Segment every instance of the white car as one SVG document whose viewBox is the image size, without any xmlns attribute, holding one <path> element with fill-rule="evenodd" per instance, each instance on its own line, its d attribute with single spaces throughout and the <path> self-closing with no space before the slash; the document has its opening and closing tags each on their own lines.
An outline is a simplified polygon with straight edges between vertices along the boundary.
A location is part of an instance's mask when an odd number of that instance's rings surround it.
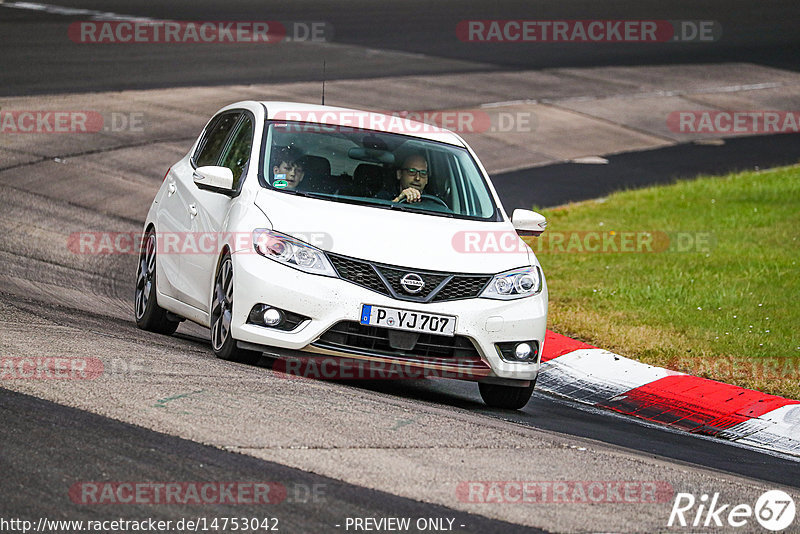
<svg viewBox="0 0 800 534">
<path fill-rule="evenodd" d="M 139 328 L 170 335 L 185 318 L 211 329 L 212 350 L 225 360 L 252 361 L 265 352 L 287 358 L 324 358 L 421 372 L 420 376 L 443 376 L 477 381 L 483 401 L 494 407 L 517 409 L 527 404 L 536 382 L 545 335 L 548 298 L 544 276 L 533 252 L 517 235 L 540 235 L 546 224 L 544 217 L 532 211 L 516 210 L 510 220 L 477 156 L 458 134 L 394 116 L 310 104 L 244 101 L 222 108 L 208 123 L 187 155 L 169 169 L 146 217 L 135 292 L 135 317 Z"/>
</svg>

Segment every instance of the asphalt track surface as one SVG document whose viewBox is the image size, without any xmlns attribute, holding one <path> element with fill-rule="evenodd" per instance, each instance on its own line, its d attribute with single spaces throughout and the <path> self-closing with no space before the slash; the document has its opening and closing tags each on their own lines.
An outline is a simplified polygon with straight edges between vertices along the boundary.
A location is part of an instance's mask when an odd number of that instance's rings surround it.
<svg viewBox="0 0 800 534">
<path fill-rule="evenodd" d="M 523 410 L 511 412 L 486 408 L 476 396 L 472 384 L 456 381 L 440 382 L 434 386 L 430 383 L 410 384 L 384 384 L 376 382 L 369 384 L 346 383 L 353 387 L 367 388 L 390 393 L 394 395 L 465 408 L 476 412 L 544 430 L 560 432 L 634 450 L 655 457 L 665 457 L 689 464 L 700 465 L 765 481 L 800 488 L 800 463 L 775 456 L 766 457 L 762 452 L 738 447 L 720 440 L 692 438 L 687 448 L 686 433 L 667 430 L 656 425 L 643 425 L 639 422 L 601 410 L 581 406 L 571 401 L 555 399 L 537 392 Z"/>
<path fill-rule="evenodd" d="M 359 78 L 466 71 L 509 70 L 570 66 L 643 65 L 725 62 L 750 62 L 792 70 L 800 69 L 800 36 L 796 29 L 800 5 L 790 0 L 765 2 L 717 0 L 700 3 L 688 0 L 668 2 L 650 0 L 607 3 L 584 0 L 561 2 L 515 0 L 454 2 L 353 0 L 341 3 L 313 0 L 285 2 L 186 0 L 158 3 L 142 0 L 106 1 L 98 0 L 52 0 L 45 4 L 113 12 L 117 14 L 186 21 L 242 21 L 323 22 L 332 28 L 332 45 L 302 43 L 297 45 L 217 44 L 129 44 L 97 45 L 71 42 L 66 36 L 69 23 L 90 18 L 84 15 L 67 16 L 7 8 L 0 9 L 0 95 L 13 95 L 201 85 L 322 80 L 322 60 L 327 62 L 326 76 L 330 79 Z M 459 41 L 455 31 L 459 21 L 477 19 L 711 20 L 722 26 L 722 37 L 713 43 L 526 43 L 472 43 Z"/>
<path fill-rule="evenodd" d="M 587 1 L 557 6 L 543 2 L 380 2 L 349 2 L 346 9 L 324 2 L 279 3 L 189 1 L 168 3 L 78 1 L 48 3 L 134 15 L 182 20 L 325 20 L 333 26 L 337 46 L 318 48 L 313 45 L 270 49 L 211 45 L 199 52 L 195 46 L 122 45 L 100 48 L 64 43 L 67 22 L 84 18 L 0 8 L 0 95 L 20 95 L 140 88 L 320 79 L 320 52 L 323 48 L 331 79 L 437 72 L 598 65 L 745 61 L 798 70 L 798 3 L 696 2 L 628 2 L 611 8 Z M 169 518 L 194 514 L 191 507 L 125 509 L 81 507 L 67 501 L 65 488 L 79 480 L 256 480 L 271 479 L 293 484 L 327 483 L 329 490 L 326 503 L 288 502 L 279 510 L 290 531 L 318 532 L 347 516 L 454 516 L 471 532 L 531 530 L 341 482 L 244 455 L 227 452 L 18 393 L 0 390 L 0 472 L 0 516 L 108 518 L 118 515 Z M 511 413 L 485 409 L 472 384 L 436 381 L 396 383 L 336 383 L 343 391 L 393 396 L 418 406 L 433 404 L 563 436 L 565 442 L 591 442 L 695 470 L 699 467 L 799 489 L 800 462 L 724 443 L 661 429 L 537 394 L 523 411 Z M 36 318 L 110 337 L 138 335 L 140 340 L 154 336 L 136 332 L 123 311 L 130 308 L 135 258 L 80 258 L 68 266 L 48 257 L 45 241 L 3 241 L 0 264 L 14 283 L 0 292 L 0 305 L 7 317 Z M 550 45 L 515 54 L 503 45 L 470 46 L 454 38 L 454 24 L 467 18 L 636 18 L 709 19 L 721 22 L 726 38 L 713 48 L 669 43 L 654 45 Z M 598 175 L 625 172 L 632 182 L 646 175 L 646 183 L 662 183 L 676 177 L 663 169 L 690 156 L 695 163 L 679 170 L 682 176 L 713 171 L 732 153 L 749 155 L 737 168 L 795 161 L 796 136 L 731 140 L 723 147 L 685 145 L 642 154 L 625 154 L 609 158 L 609 165 L 591 167 Z M 82 217 L 96 225 L 106 215 L 88 214 L 56 198 L 36 197 L 3 185 L 3 195 L 17 212 L 25 209 L 37 227 L 73 226 Z M 532 202 L 542 206 L 606 194 L 607 189 L 564 186 L 575 171 L 574 163 L 517 171 L 532 179 L 559 174 L 560 190 L 546 191 Z M 158 336 L 152 342 L 175 352 L 211 352 L 206 338 L 194 328 L 170 338 Z M 514 173 L 497 176 L 498 188 L 513 197 Z M 368 61 L 354 61 L 352 47 L 381 49 Z M 56 333 L 24 341 L 33 345 L 54 342 Z M 217 516 L 241 514 L 242 506 L 215 511 Z M 98 303 L 94 308 L 74 296 L 77 290 Z M 140 221 L 114 220 L 125 229 Z"/>
<path fill-rule="evenodd" d="M 800 159 L 800 133 L 729 138 L 722 145 L 687 143 L 661 148 L 606 156 L 607 164 L 585 164 L 568 162 L 517 170 L 493 175 L 492 179 L 505 208 L 510 211 L 516 208 L 528 209 L 532 206 L 551 207 L 579 201 L 603 197 L 616 191 L 673 183 L 677 180 L 694 178 L 700 175 L 716 175 L 796 164 Z"/>
<path fill-rule="evenodd" d="M 86 412 L 0 389 L 0 413 L 5 426 L 14 430 L 2 432 L 0 465 L 4 478 L 0 516 L 80 520 L 105 520 L 112 518 L 171 520 L 176 522 L 182 518 L 217 517 L 279 518 L 278 527 L 283 532 L 326 532 L 340 529 L 347 517 L 414 517 L 449 518 L 460 532 L 489 533 L 544 532 L 445 508 L 347 484 L 324 477 L 155 432 Z M 264 504 L 218 504 L 213 506 L 192 504 L 116 504 L 89 506 L 76 503 L 69 492 L 70 486 L 86 481 L 116 480 L 137 481 L 148 476 L 160 481 L 268 482 L 281 485 L 285 492 L 281 501 Z M 7 491 L 12 484 L 22 491 Z M 46 466 L 46 469 L 30 469 L 34 466 Z"/>
</svg>

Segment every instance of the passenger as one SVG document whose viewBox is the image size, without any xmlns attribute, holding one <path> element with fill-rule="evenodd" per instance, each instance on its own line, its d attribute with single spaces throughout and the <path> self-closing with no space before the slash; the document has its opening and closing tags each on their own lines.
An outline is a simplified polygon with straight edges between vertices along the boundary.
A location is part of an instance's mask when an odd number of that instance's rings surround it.
<svg viewBox="0 0 800 534">
<path fill-rule="evenodd" d="M 397 186 L 395 192 L 381 192 L 378 196 L 385 199 L 390 199 L 394 202 L 399 202 L 403 200 L 407 202 L 419 202 L 429 179 L 428 166 L 426 159 L 422 154 L 411 154 L 405 158 L 397 171 Z"/>
<path fill-rule="evenodd" d="M 288 189 L 292 190 L 296 189 L 305 176 L 305 171 L 302 165 L 301 159 L 303 155 L 301 151 L 295 147 L 288 146 L 273 151 L 272 162 L 273 186 L 280 189 Z"/>
</svg>

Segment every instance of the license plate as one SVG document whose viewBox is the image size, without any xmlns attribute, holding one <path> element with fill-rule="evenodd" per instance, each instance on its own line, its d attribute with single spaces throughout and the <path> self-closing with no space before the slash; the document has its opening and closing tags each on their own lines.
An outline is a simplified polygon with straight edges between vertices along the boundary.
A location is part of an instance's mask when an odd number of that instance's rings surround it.
<svg viewBox="0 0 800 534">
<path fill-rule="evenodd" d="M 377 326 L 401 330 L 436 334 L 450 336 L 454 336 L 456 317 L 440 315 L 368 305 L 362 305 L 360 323 L 366 325 Z"/>
</svg>

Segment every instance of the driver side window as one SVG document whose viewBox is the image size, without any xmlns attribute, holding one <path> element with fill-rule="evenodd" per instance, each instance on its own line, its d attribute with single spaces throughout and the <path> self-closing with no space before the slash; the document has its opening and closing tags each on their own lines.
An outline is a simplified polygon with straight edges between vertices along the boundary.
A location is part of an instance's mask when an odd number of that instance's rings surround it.
<svg viewBox="0 0 800 534">
<path fill-rule="evenodd" d="M 244 115 L 241 120 L 228 145 L 224 151 L 219 164 L 232 170 L 234 180 L 233 185 L 234 189 L 238 189 L 241 178 L 247 169 L 252 148 L 254 127 L 252 120 L 248 115 Z"/>
<path fill-rule="evenodd" d="M 198 167 L 218 164 L 220 154 L 224 146 L 229 133 L 239 119 L 241 112 L 231 112 L 221 114 L 210 123 L 202 140 L 195 156 L 194 163 Z"/>
</svg>

